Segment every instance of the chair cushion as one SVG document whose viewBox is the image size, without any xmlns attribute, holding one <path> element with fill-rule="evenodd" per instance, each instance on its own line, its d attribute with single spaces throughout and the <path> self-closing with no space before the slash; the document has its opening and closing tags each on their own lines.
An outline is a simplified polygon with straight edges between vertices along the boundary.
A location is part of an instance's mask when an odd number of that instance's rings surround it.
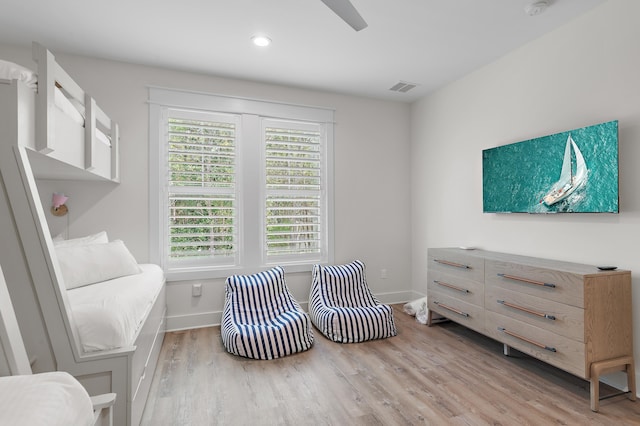
<svg viewBox="0 0 640 426">
<path fill-rule="evenodd" d="M 365 266 L 361 261 L 357 260 L 348 264 L 333 266 L 327 266 L 315 265 L 313 269 L 309 311 L 311 319 L 315 326 L 329 339 L 341 343 L 352 343 L 395 336 L 397 332 L 393 318 L 393 311 L 391 307 L 380 303 L 371 292 L 367 284 L 365 276 Z"/>
<path fill-rule="evenodd" d="M 284 277 L 284 271 L 280 266 L 270 270 L 251 275 L 231 275 L 226 281 L 226 293 L 221 334 L 225 348 L 232 354 L 255 359 L 273 359 L 309 349 L 313 342 L 313 332 L 309 316 L 304 312 L 288 290 Z"/>
<path fill-rule="evenodd" d="M 357 260 L 348 264 L 333 266 L 325 266 L 317 265 L 314 269 L 314 278 L 317 277 L 320 281 L 324 295 L 329 305 L 335 307 L 344 307 L 375 306 L 379 304 L 372 294 L 366 282 L 365 273 L 365 266 L 361 261 Z"/>
</svg>

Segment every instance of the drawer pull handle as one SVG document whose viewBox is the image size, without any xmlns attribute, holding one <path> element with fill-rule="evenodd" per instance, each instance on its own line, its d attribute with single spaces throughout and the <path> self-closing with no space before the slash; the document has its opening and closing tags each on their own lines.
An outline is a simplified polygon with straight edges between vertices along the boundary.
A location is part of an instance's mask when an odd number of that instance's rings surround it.
<svg viewBox="0 0 640 426">
<path fill-rule="evenodd" d="M 506 334 L 538 347 L 552 352 L 557 352 L 556 348 L 548 346 L 527 338 L 498 326 L 498 330 L 505 333 Z"/>
<path fill-rule="evenodd" d="M 462 264 L 444 260 L 438 259 L 434 259 L 435 262 L 446 265 L 451 266 L 458 268 L 465 269 L 472 269 L 470 266 Z"/>
<path fill-rule="evenodd" d="M 466 289 L 460 287 L 444 282 L 438 280 L 434 280 L 434 283 L 438 284 L 438 285 L 446 287 L 463 293 L 470 293 L 470 291 Z"/>
<path fill-rule="evenodd" d="M 530 284 L 535 285 L 552 288 L 556 288 L 556 284 L 542 282 L 516 276 L 506 274 L 498 273 L 497 275 L 501 277 Z"/>
<path fill-rule="evenodd" d="M 501 304 L 505 306 L 531 314 L 537 316 L 550 320 L 556 320 L 556 316 L 548 314 L 541 312 L 540 312 L 508 302 L 506 302 L 503 300 L 497 300 L 497 303 Z"/>
<path fill-rule="evenodd" d="M 464 312 L 457 309 L 441 303 L 437 301 L 434 301 L 434 305 L 435 304 L 443 308 L 455 313 L 464 317 L 469 317 L 469 314 Z"/>
</svg>

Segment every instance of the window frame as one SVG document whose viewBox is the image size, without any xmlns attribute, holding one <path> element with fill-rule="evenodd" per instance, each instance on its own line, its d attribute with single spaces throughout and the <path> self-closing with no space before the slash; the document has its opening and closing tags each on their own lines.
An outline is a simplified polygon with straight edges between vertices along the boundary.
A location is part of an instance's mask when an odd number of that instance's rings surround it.
<svg viewBox="0 0 640 426">
<path fill-rule="evenodd" d="M 285 267 L 288 272 L 310 271 L 314 263 L 333 263 L 334 226 L 333 199 L 334 109 L 288 104 L 268 101 L 154 87 L 149 87 L 149 150 L 150 154 L 149 173 L 149 221 L 150 261 L 161 265 L 169 281 L 227 277 L 232 274 L 252 273 L 277 265 Z M 168 197 L 165 173 L 164 144 L 166 140 L 165 126 L 170 109 L 182 109 L 224 115 L 240 115 L 240 125 L 236 150 L 237 190 L 240 195 L 237 200 L 238 217 L 237 232 L 239 250 L 237 263 L 232 266 L 194 266 L 179 268 L 167 264 L 166 242 L 168 231 L 166 226 Z M 271 263 L 267 257 L 264 238 L 266 189 L 264 173 L 265 154 L 263 124 L 264 120 L 316 123 L 324 128 L 322 198 L 326 204 L 323 208 L 325 233 L 322 243 L 322 251 L 319 258 L 306 259 L 302 256 L 295 260 L 278 259 Z M 247 187 L 252 180 L 260 183 L 256 193 L 247 196 Z M 249 146 L 248 140 L 256 141 L 260 147 L 258 155 L 246 151 L 256 146 Z M 257 171 L 261 176 L 251 175 Z"/>
</svg>

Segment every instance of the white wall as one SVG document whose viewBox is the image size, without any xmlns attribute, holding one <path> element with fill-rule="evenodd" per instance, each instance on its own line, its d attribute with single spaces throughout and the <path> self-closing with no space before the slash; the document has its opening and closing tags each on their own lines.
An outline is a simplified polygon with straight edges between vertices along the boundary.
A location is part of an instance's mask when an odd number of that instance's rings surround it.
<svg viewBox="0 0 640 426">
<path fill-rule="evenodd" d="M 611 0 L 582 17 L 415 103 L 412 108 L 412 271 L 413 291 L 425 292 L 427 247 L 476 246 L 484 249 L 600 265 L 609 264 L 632 270 L 636 366 L 640 364 L 640 258 L 637 246 L 640 235 L 640 168 L 637 164 L 640 160 L 640 57 L 638 52 L 640 4 L 637 0 Z M 620 183 L 620 214 L 504 215 L 482 213 L 482 149 L 488 148 L 616 119 L 619 123 Z"/>
<path fill-rule="evenodd" d="M 72 182 L 40 182 L 41 198 L 49 206 L 52 192 L 65 192 L 71 199 L 67 202 L 70 212 L 65 218 L 50 217 L 50 225 L 54 233 L 65 232 L 72 237 L 107 229 L 110 238 L 124 240 L 139 262 L 145 262 L 149 259 L 148 200 L 148 85 L 331 108 L 335 108 L 335 262 L 340 263 L 359 258 L 366 262 L 369 283 L 376 294 L 389 303 L 411 299 L 410 253 L 410 172 L 408 168 L 410 145 L 410 106 L 404 103 L 384 101 L 277 86 L 67 55 L 53 51 L 57 59 L 75 80 L 94 97 L 107 113 L 120 124 L 121 136 L 121 184 Z M 191 298 L 190 283 L 168 283 L 168 324 L 171 329 L 218 323 L 224 295 L 223 280 L 203 281 L 203 295 L 199 298 Z M 28 48 L 0 45 L 0 57 L 31 67 L 36 67 L 31 59 L 30 40 L 24 40 Z M 310 273 L 287 275 L 287 281 L 297 299 L 303 303 L 308 300 Z M 388 279 L 381 279 L 381 269 L 387 269 Z M 46 48 L 47 40 L 39 40 Z"/>
</svg>

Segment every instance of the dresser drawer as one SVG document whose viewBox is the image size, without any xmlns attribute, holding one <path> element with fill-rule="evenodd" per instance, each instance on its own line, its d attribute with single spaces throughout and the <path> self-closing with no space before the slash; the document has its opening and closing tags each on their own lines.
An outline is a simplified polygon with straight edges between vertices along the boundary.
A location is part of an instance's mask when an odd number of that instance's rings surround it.
<svg viewBox="0 0 640 426">
<path fill-rule="evenodd" d="M 531 324 L 543 329 L 580 342 L 584 342 L 584 310 L 570 305 L 560 303 L 523 293 L 508 290 L 494 286 L 488 286 L 485 291 L 485 309 Z"/>
<path fill-rule="evenodd" d="M 536 296 L 577 307 L 584 308 L 584 299 L 583 276 L 563 271 L 542 268 L 534 266 L 491 260 L 487 260 L 485 266 L 485 285 L 502 288 Z"/>
<path fill-rule="evenodd" d="M 428 288 L 428 308 L 432 311 L 437 313 L 460 324 L 479 332 L 484 332 L 484 314 L 485 312 L 483 307 L 465 302 L 459 299 Z"/>
<path fill-rule="evenodd" d="M 585 378 L 589 376 L 585 366 L 585 345 L 579 342 L 512 318 L 490 311 L 486 311 L 486 334 L 491 337 L 507 345 L 580 377 Z"/>
<path fill-rule="evenodd" d="M 484 280 L 485 273 L 484 270 L 484 258 L 471 255 L 468 251 L 459 249 L 430 249 L 428 257 L 428 270 L 439 271 L 465 278 L 471 280 L 481 282 Z"/>
<path fill-rule="evenodd" d="M 476 281 L 463 277 L 438 270 L 429 270 L 428 275 L 428 288 L 443 294 L 446 294 L 472 304 L 482 306 L 484 302 L 484 284 L 480 281 Z"/>
</svg>

